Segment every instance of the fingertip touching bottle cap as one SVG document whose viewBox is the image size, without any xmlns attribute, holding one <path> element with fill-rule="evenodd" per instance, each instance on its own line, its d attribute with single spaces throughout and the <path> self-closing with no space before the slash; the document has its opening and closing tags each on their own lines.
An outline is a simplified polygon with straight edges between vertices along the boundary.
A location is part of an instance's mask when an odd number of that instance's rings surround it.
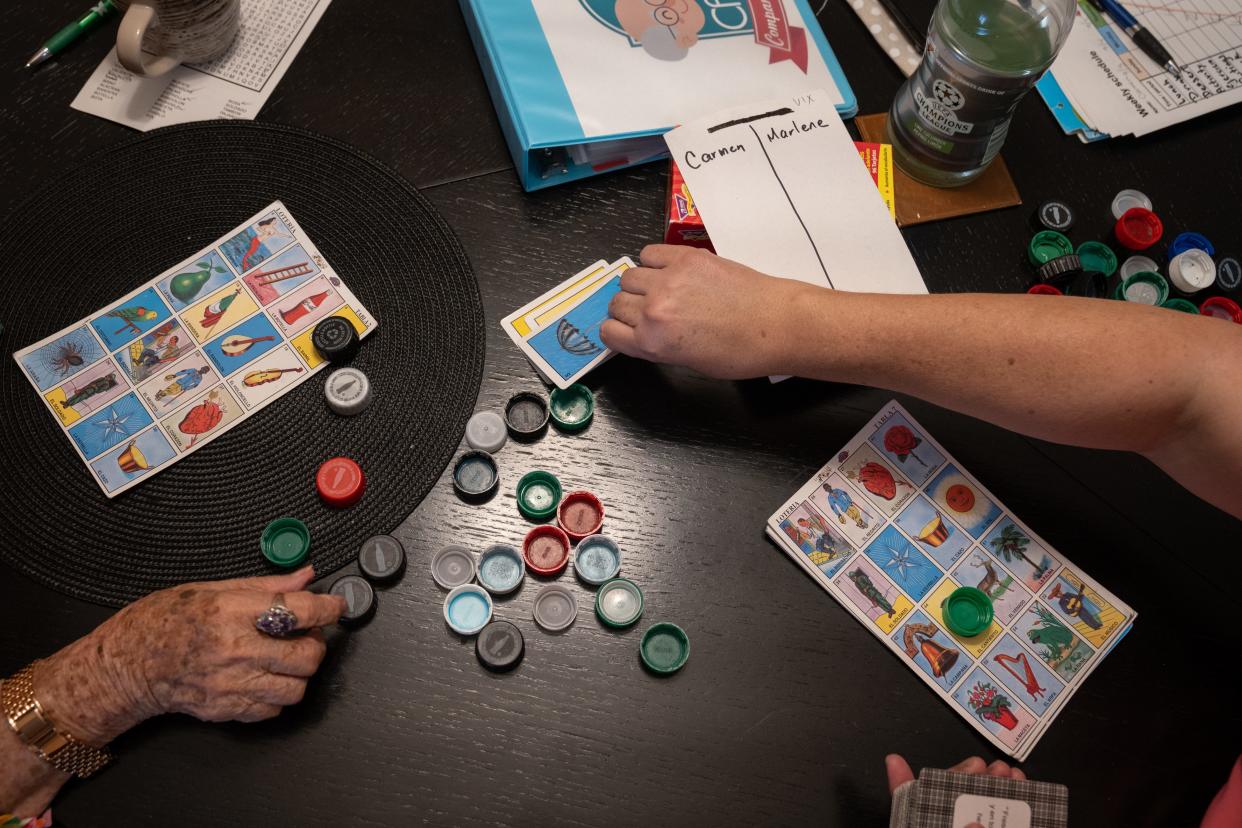
<svg viewBox="0 0 1242 828">
<path fill-rule="evenodd" d="M 404 570 L 406 563 L 405 551 L 399 540 L 391 535 L 382 534 L 366 539 L 360 548 L 358 557 L 359 569 L 370 580 L 383 583 L 395 580 Z"/>
<path fill-rule="evenodd" d="M 1059 284 L 1069 280 L 1083 269 L 1082 261 L 1077 254 L 1061 255 L 1044 263 L 1037 269 L 1037 274 L 1041 282 Z"/>
<path fill-rule="evenodd" d="M 354 416 L 366 410 L 372 402 L 372 392 L 369 380 L 363 372 L 354 367 L 343 367 L 332 371 L 326 378 L 324 388 L 325 399 L 330 410 L 339 416 Z"/>
<path fill-rule="evenodd" d="M 598 533 L 604 519 L 604 507 L 601 501 L 592 493 L 585 491 L 575 491 L 566 495 L 558 507 L 558 523 L 575 542 L 581 540 L 586 536 Z"/>
<path fill-rule="evenodd" d="M 1211 242 L 1206 237 L 1199 233 L 1187 231 L 1180 233 L 1170 242 L 1166 258 L 1171 259 L 1188 249 L 1200 249 L 1212 257 L 1215 253 L 1215 249 Z"/>
<path fill-rule="evenodd" d="M 513 395 L 506 405 L 505 414 L 506 425 L 511 436 L 520 441 L 530 441 L 541 435 L 546 429 L 549 419 L 548 403 L 542 395 L 533 392 L 525 391 Z"/>
<path fill-rule="evenodd" d="M 660 622 L 653 625 L 644 633 L 640 645 L 640 656 L 644 665 L 657 674 L 666 675 L 680 670 L 688 660 L 690 649 L 689 638 L 682 628 L 669 622 Z"/>
<path fill-rule="evenodd" d="M 1180 298 L 1171 298 L 1162 303 L 1160 307 L 1170 309 L 1176 310 L 1181 312 L 1199 315 L 1200 311 L 1198 307 L 1188 300 Z"/>
<path fill-rule="evenodd" d="M 1185 293 L 1191 294 L 1211 286 L 1216 278 L 1216 265 L 1207 253 L 1197 248 L 1189 248 L 1176 256 L 1168 263 L 1169 279 L 1173 286 Z"/>
<path fill-rule="evenodd" d="M 1087 241 L 1079 245 L 1076 251 L 1084 270 L 1101 272 L 1105 277 L 1111 276 L 1117 269 L 1117 257 L 1108 246 L 1100 242 L 1094 241 Z"/>
<path fill-rule="evenodd" d="M 344 317 L 334 315 L 326 318 L 317 323 L 312 330 L 311 341 L 314 347 L 329 363 L 338 364 L 347 362 L 356 355 L 360 347 L 360 337 L 352 322 Z"/>
<path fill-rule="evenodd" d="M 1217 265 L 1217 282 L 1221 289 L 1233 291 L 1242 285 L 1242 264 L 1235 257 L 1221 258 Z"/>
<path fill-rule="evenodd" d="M 1039 283 L 1031 286 L 1027 291 L 1028 294 L 1037 295 L 1064 296 L 1063 292 L 1058 288 L 1052 285 L 1043 283 Z"/>
<path fill-rule="evenodd" d="M 329 588 L 329 593 L 345 599 L 346 607 L 338 622 L 346 626 L 360 624 L 371 618 L 375 613 L 377 601 L 373 587 L 365 578 L 355 575 L 346 575 L 336 580 Z"/>
<path fill-rule="evenodd" d="M 534 574 L 547 577 L 560 574 L 568 565 L 570 546 L 570 538 L 560 527 L 553 525 L 542 525 L 535 527 L 528 532 L 523 543 L 523 556 L 527 569 Z"/>
<path fill-rule="evenodd" d="M 520 663 L 524 655 L 524 637 L 517 626 L 507 621 L 497 620 L 489 623 L 480 631 L 476 640 L 476 656 L 483 666 L 495 672 L 505 672 L 513 669 Z"/>
<path fill-rule="evenodd" d="M 1120 265 L 1119 270 L 1119 274 L 1123 280 L 1136 273 L 1141 272 L 1159 272 L 1159 268 L 1156 262 L 1147 256 L 1137 255 L 1132 255 L 1125 259 Z"/>
<path fill-rule="evenodd" d="M 1038 266 L 1062 256 L 1070 255 L 1074 252 L 1072 243 L 1061 233 L 1051 230 L 1043 230 L 1034 235 L 1028 245 L 1028 256 L 1033 265 Z"/>
<path fill-rule="evenodd" d="M 525 565 L 523 557 L 516 548 L 508 545 L 496 544 L 484 550 L 478 562 L 477 573 L 478 582 L 491 594 L 502 595 L 510 593 L 517 589 L 525 576 Z"/>
<path fill-rule="evenodd" d="M 465 436 L 468 445 L 473 449 L 493 454 L 498 451 L 506 444 L 508 437 L 505 421 L 498 413 L 491 411 L 479 411 L 472 416 L 466 425 Z"/>
<path fill-rule="evenodd" d="M 560 632 L 571 626 L 577 618 L 577 603 L 573 592 L 563 585 L 554 583 L 543 587 L 534 600 L 532 614 L 537 624 L 548 632 Z"/>
<path fill-rule="evenodd" d="M 307 557 L 310 546 L 310 533 L 305 523 L 293 517 L 282 517 L 273 521 L 266 526 L 261 536 L 261 551 L 265 558 L 274 565 L 285 568 L 296 566 L 304 562 Z"/>
<path fill-rule="evenodd" d="M 605 535 L 595 534 L 582 539 L 576 551 L 574 561 L 575 571 L 579 578 L 589 584 L 598 585 L 615 578 L 621 566 L 622 557 L 620 549 L 616 542 Z"/>
<path fill-rule="evenodd" d="M 316 475 L 316 486 L 319 494 L 324 503 L 332 507 L 343 508 L 351 506 L 358 502 L 364 494 L 366 486 L 365 476 L 360 466 L 350 458 L 336 457 L 324 462 L 319 468 Z"/>
<path fill-rule="evenodd" d="M 476 571 L 476 562 L 470 551 L 464 547 L 456 545 L 450 545 L 441 549 L 432 559 L 431 568 L 433 578 L 440 587 L 450 590 L 474 580 Z"/>
<path fill-rule="evenodd" d="M 494 458 L 488 453 L 476 450 L 463 453 L 455 462 L 452 477 L 454 488 L 464 499 L 475 500 L 484 498 L 494 491 L 499 481 L 498 467 Z"/>
<path fill-rule="evenodd" d="M 552 517 L 556 512 L 562 496 L 562 488 L 558 479 L 548 471 L 534 470 L 523 475 L 515 489 L 518 508 L 524 516 L 532 520 L 541 521 Z"/>
<path fill-rule="evenodd" d="M 1144 193 L 1134 189 L 1123 189 L 1114 196 L 1111 205 L 1111 211 L 1114 219 L 1119 219 L 1129 210 L 1133 208 L 1140 208 L 1150 211 L 1154 208 L 1151 201 Z"/>
<path fill-rule="evenodd" d="M 1135 207 L 1126 211 L 1117 221 L 1114 227 L 1114 233 L 1119 243 L 1127 249 L 1136 251 L 1148 249 L 1159 240 L 1163 233 L 1163 225 L 1159 217 L 1149 209 Z"/>
<path fill-rule="evenodd" d="M 1074 224 L 1074 214 L 1067 204 L 1058 200 L 1048 200 L 1041 204 L 1036 213 L 1036 220 L 1039 225 L 1046 229 L 1064 233 Z"/>
<path fill-rule="evenodd" d="M 1242 308 L 1234 300 L 1221 296 L 1215 296 L 1206 300 L 1200 305 L 1199 310 L 1202 315 L 1228 320 L 1242 325 Z"/>
<path fill-rule="evenodd" d="M 596 594 L 595 607 L 596 614 L 605 625 L 615 628 L 623 628 L 632 625 L 641 617 L 644 607 L 644 599 L 641 589 L 632 581 L 622 578 L 616 578 L 602 584 Z"/>
<path fill-rule="evenodd" d="M 475 635 L 487 625 L 491 618 L 493 610 L 493 604 L 490 596 L 486 590 L 474 584 L 463 584 L 451 590 L 445 598 L 443 614 L 447 624 L 456 633 L 466 636 Z"/>
<path fill-rule="evenodd" d="M 580 383 L 575 383 L 566 389 L 555 388 L 551 391 L 549 408 L 552 422 L 562 431 L 575 432 L 584 428 L 592 421 L 594 406 L 594 397 L 590 389 Z"/>
<path fill-rule="evenodd" d="M 1167 282 L 1160 274 L 1153 272 L 1138 272 L 1125 279 L 1121 285 L 1121 294 L 1124 301 L 1155 306 L 1162 305 L 1169 297 L 1169 288 Z"/>
<path fill-rule="evenodd" d="M 1063 286 L 1069 295 L 1091 298 L 1103 297 L 1107 295 L 1107 277 L 1097 271 L 1084 271 L 1075 275 L 1073 279 Z"/>
<path fill-rule="evenodd" d="M 963 637 L 972 637 L 985 631 L 993 621 L 993 608 L 991 599 L 982 591 L 974 587 L 958 587 L 942 602 L 942 612 L 945 623 L 953 633 Z"/>
</svg>

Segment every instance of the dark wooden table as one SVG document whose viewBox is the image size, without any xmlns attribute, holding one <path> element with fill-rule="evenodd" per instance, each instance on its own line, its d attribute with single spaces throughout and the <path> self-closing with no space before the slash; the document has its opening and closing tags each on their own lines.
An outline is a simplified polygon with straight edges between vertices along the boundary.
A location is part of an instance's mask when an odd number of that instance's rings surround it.
<svg viewBox="0 0 1242 828">
<path fill-rule="evenodd" d="M 57 823 L 69 825 L 293 825 L 888 825 L 882 756 L 897 750 L 917 765 L 946 766 L 972 753 L 997 758 L 988 745 L 763 536 L 765 518 L 890 397 L 882 390 L 794 381 L 726 383 L 618 358 L 590 378 L 598 399 L 596 421 L 586 433 L 502 450 L 505 480 L 538 466 L 598 492 L 609 505 L 607 528 L 626 549 L 624 574 L 643 584 L 649 604 L 643 623 L 674 619 L 691 634 L 694 655 L 683 673 L 664 681 L 645 674 L 635 657 L 639 633 L 603 630 L 585 606 L 567 635 L 542 635 L 529 620 L 532 584 L 498 609 L 526 631 L 529 655 L 516 674 L 492 676 L 442 623 L 442 595 L 426 571 L 430 555 L 447 542 L 513 541 L 525 526 L 508 491 L 482 508 L 462 505 L 445 482 L 398 528 L 413 560 L 404 581 L 380 594 L 381 609 L 369 628 L 334 638 L 331 654 L 304 703 L 268 724 L 211 726 L 180 717 L 150 722 L 119 740 L 120 762 L 90 784 L 70 785 L 55 804 Z M 902 399 L 922 422 L 1020 516 L 1142 614 L 1133 632 L 1087 682 L 1024 765 L 1031 777 L 1069 784 L 1075 825 L 1193 825 L 1242 747 L 1236 671 L 1240 524 L 1190 496 L 1139 457 L 1047 445 L 920 402 Z M 424 190 L 459 234 L 476 268 L 487 314 L 488 362 L 479 407 L 492 408 L 538 379 L 496 324 L 503 315 L 589 261 L 634 253 L 660 236 L 665 172 L 659 163 L 528 196 L 517 182 L 456 3 L 336 0 L 260 116 L 265 120 L 302 126 L 349 141 L 394 166 Z M 1019 108 L 1004 154 L 1028 206 L 908 229 L 905 236 L 933 291 L 1016 291 L 1030 278 L 1023 260 L 1032 205 L 1059 196 L 1080 211 L 1079 237 L 1106 233 L 1110 197 L 1123 186 L 1150 194 L 1169 228 L 1199 230 L 1238 256 L 1242 177 L 1236 148 L 1242 109 L 1223 111 L 1149 137 L 1085 146 L 1061 133 L 1034 96 Z M 46 178 L 131 132 L 68 107 L 110 45 L 98 35 L 37 73 L 24 71 L 20 60 L 83 6 L 82 0 L 42 0 L 0 7 L 0 210 L 6 212 Z M 0 675 L 85 633 L 108 615 L 0 567 Z M 828 0 L 820 17 L 865 112 L 884 111 L 902 78 L 842 0 Z M 1096 357 L 1122 366 L 1145 355 L 1105 351 Z M 996 320 L 1020 336 L 1022 319 Z M 6 354 L 28 343 L 2 341 Z"/>
</svg>

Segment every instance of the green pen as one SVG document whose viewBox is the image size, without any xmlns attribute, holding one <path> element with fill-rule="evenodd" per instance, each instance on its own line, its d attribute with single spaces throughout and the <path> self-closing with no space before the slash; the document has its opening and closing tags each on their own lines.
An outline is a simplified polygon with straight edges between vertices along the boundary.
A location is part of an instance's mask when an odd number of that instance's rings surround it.
<svg viewBox="0 0 1242 828">
<path fill-rule="evenodd" d="M 110 0 L 102 0 L 89 9 L 82 17 L 66 26 L 51 37 L 38 52 L 34 54 L 26 64 L 27 69 L 40 64 L 61 52 L 79 37 L 93 30 L 101 22 L 115 12 L 116 8 Z"/>
</svg>

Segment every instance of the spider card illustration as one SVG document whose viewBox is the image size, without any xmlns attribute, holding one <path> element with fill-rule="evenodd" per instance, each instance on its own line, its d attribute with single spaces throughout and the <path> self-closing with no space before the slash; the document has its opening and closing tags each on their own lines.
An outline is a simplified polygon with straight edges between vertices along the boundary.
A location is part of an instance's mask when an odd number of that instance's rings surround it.
<svg viewBox="0 0 1242 828">
<path fill-rule="evenodd" d="M 61 333 L 46 343 L 20 351 L 14 356 L 39 390 L 43 391 L 73 376 L 102 357 L 105 352 L 99 341 L 87 326 L 83 325 Z"/>
</svg>

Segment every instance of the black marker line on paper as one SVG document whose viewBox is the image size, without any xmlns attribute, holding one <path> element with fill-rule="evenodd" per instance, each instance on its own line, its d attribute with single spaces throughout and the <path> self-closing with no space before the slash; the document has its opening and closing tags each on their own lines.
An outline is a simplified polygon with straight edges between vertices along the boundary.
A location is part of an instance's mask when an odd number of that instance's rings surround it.
<svg viewBox="0 0 1242 828">
<path fill-rule="evenodd" d="M 780 109 L 729 121 L 710 127 L 705 131 L 709 134 L 734 126 L 741 125 L 771 117 L 792 114 L 793 109 L 786 107 Z"/>
<path fill-rule="evenodd" d="M 748 126 L 754 135 L 769 164 L 774 176 L 780 185 L 790 206 L 798 220 L 815 253 L 829 287 L 835 289 L 834 285 L 820 254 L 817 246 L 787 190 L 768 153 L 762 139 L 752 126 Z M 787 114 L 783 112 L 770 114 Z"/>
</svg>

